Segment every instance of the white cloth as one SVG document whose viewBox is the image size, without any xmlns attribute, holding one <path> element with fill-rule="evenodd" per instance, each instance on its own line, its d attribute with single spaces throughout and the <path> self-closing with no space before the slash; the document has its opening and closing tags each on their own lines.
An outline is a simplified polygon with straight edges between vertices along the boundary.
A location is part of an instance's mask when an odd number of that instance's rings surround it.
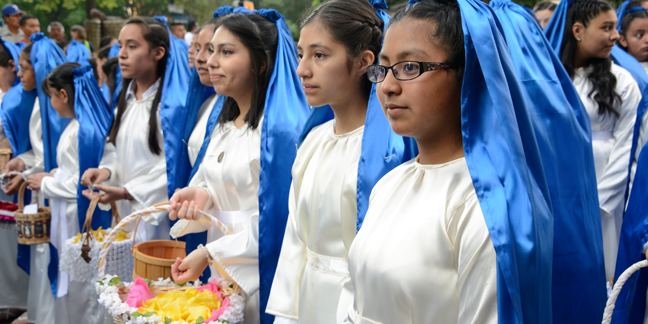
<svg viewBox="0 0 648 324">
<path fill-rule="evenodd" d="M 260 165 L 261 128 L 262 120 L 254 131 L 246 125 L 238 129 L 232 121 L 216 126 L 211 135 L 211 139 L 203 161 L 190 184 L 191 187 L 197 187 L 209 193 L 209 199 L 205 207 L 207 213 L 214 216 L 227 225 L 234 234 L 226 236 L 216 227 L 209 228 L 207 249 L 216 262 L 216 270 L 220 275 L 231 278 L 241 287 L 245 294 L 246 302 L 244 317 L 244 323 L 259 323 L 260 319 L 259 309 L 258 230 L 258 196 Z M 180 219 L 171 231 L 173 236 L 175 228 L 194 227 L 187 232 L 199 232 L 207 230 L 198 223 Z"/>
<path fill-rule="evenodd" d="M 194 33 L 190 32 L 186 32 L 184 36 L 184 39 L 186 43 L 187 43 L 190 47 L 194 36 Z"/>
<path fill-rule="evenodd" d="M 192 167 L 193 167 L 201 148 L 205 138 L 206 128 L 208 120 L 214 105 L 217 99 L 217 94 L 213 94 L 213 95 L 206 99 L 199 109 L 194 128 L 190 136 L 189 140 L 187 144 L 188 148 L 188 154 Z"/>
<path fill-rule="evenodd" d="M 129 87 L 127 89 L 126 97 L 126 101 L 135 100 L 137 100 L 136 97 L 137 84 L 134 80 L 129 83 Z M 145 99 L 158 91 L 160 85 L 161 79 L 162 78 L 158 78 L 154 84 L 149 87 L 142 95 L 142 99 Z"/>
<path fill-rule="evenodd" d="M 139 210 L 157 203 L 168 201 L 168 193 L 166 167 L 162 128 L 160 124 L 159 109 L 157 114 L 158 128 L 158 144 L 161 150 L 159 155 L 154 154 L 149 150 L 148 139 L 149 130 L 148 124 L 151 108 L 156 92 L 152 92 L 140 102 L 133 97 L 127 102 L 127 107 L 122 117 L 120 129 L 116 139 L 116 145 L 107 142 L 104 147 L 104 153 L 99 168 L 105 168 L 111 171 L 111 177 L 107 184 L 126 188 L 134 199 L 117 201 L 117 205 L 120 217 L 125 217 L 134 211 Z M 136 242 L 160 239 L 167 239 L 169 232 L 169 221 L 166 213 L 158 213 L 141 217 L 146 222 L 141 222 L 137 232 Z"/>
<path fill-rule="evenodd" d="M 32 149 L 18 156 L 24 162 L 26 170 L 21 173 L 25 181 L 29 175 L 36 173 L 43 172 L 44 170 L 44 156 L 42 134 L 42 127 L 39 100 L 37 97 L 30 117 L 29 128 L 29 138 Z"/>
<path fill-rule="evenodd" d="M 592 88 L 591 84 L 587 79 L 587 68 L 576 69 L 573 82 L 590 117 L 592 132 L 612 132 L 612 138 L 592 142 L 599 201 L 602 217 L 603 240 L 606 275 L 608 280 L 612 278 L 614 274 L 624 206 L 624 201 L 628 176 L 628 169 L 633 132 L 637 109 L 641 96 L 637 83 L 627 71 L 613 63 L 611 69 L 617 80 L 615 91 L 621 96 L 622 103 L 616 102 L 614 108 L 620 114 L 618 118 L 611 114 L 598 114 L 598 104 L 588 95 Z"/>
<path fill-rule="evenodd" d="M 641 65 L 648 74 L 648 62 L 640 62 Z"/>
<path fill-rule="evenodd" d="M 5 26 L 0 27 L 0 36 L 1 36 L 3 40 L 8 41 L 14 43 L 16 43 L 22 40 L 24 40 L 25 36 L 24 31 L 20 28 L 18 28 L 18 32 L 17 34 L 13 34 L 9 28 L 5 25 Z M 17 62 L 16 65 L 18 64 Z"/>
<path fill-rule="evenodd" d="M 485 323 L 498 324 L 497 301 L 497 276 L 496 255 L 485 220 L 474 189 L 465 158 L 438 165 L 422 165 L 412 160 L 398 167 L 383 177 L 374 187 L 364 223 L 352 245 L 349 255 L 350 280 L 355 288 L 354 301 L 348 304 L 348 314 L 347 323 L 422 323 Z"/>
<path fill-rule="evenodd" d="M 30 270 L 27 307 L 28 311 L 28 318 L 31 323 L 67 323 L 58 318 L 55 309 L 55 301 L 48 275 L 48 268 L 50 260 L 50 248 L 49 244 L 30 245 Z M 55 321 L 51 320 L 55 317 Z"/>
<path fill-rule="evenodd" d="M 2 123 L 0 121 L 0 142 L 4 141 L 6 138 L 6 137 Z M 0 89 L 0 106 L 1 104 L 3 99 L 6 93 Z"/>
<path fill-rule="evenodd" d="M 25 309 L 27 306 L 27 290 L 29 280 L 29 276 L 17 265 L 17 232 L 8 230 L 0 229 L 0 246 L 2 246 L 2 251 L 0 254 L 0 293 L 0 309 L 5 308 L 20 308 Z"/>
<path fill-rule="evenodd" d="M 313 129 L 299 148 L 292 170 L 292 183 L 289 202 L 289 216 L 276 274 L 274 279 L 266 312 L 270 314 L 296 320 L 300 323 L 315 324 L 329 324 L 340 320 L 345 316 L 346 310 L 337 311 L 341 295 L 352 296 L 352 291 L 347 291 L 350 287 L 344 285 L 348 275 L 346 267 L 348 251 L 356 234 L 357 206 L 357 176 L 364 126 L 343 135 L 335 135 L 334 130 L 334 121 L 330 121 Z"/>
</svg>

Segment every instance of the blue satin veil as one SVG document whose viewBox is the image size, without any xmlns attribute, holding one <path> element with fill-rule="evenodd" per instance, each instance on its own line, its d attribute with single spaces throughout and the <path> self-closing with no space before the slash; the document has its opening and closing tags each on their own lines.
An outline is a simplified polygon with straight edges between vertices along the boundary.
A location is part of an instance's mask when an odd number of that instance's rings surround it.
<svg viewBox="0 0 648 324">
<path fill-rule="evenodd" d="M 68 62 L 75 62 L 84 65 L 89 64 L 88 59 L 92 58 L 91 54 L 86 45 L 74 39 L 70 41 L 70 42 L 66 50 L 66 56 Z"/>
</svg>

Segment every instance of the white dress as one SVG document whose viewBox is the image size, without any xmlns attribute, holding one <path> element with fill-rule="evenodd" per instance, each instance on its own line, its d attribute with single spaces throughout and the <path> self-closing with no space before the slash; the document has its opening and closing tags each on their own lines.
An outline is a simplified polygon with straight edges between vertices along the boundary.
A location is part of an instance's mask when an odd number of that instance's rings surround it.
<svg viewBox="0 0 648 324">
<path fill-rule="evenodd" d="M 41 183 L 42 194 L 49 199 L 52 214 L 51 237 L 52 244 L 58 249 L 60 261 L 65 240 L 75 236 L 80 230 L 78 220 L 77 197 L 77 186 L 79 181 L 78 136 L 79 123 L 76 119 L 72 119 L 61 135 L 57 148 L 57 160 L 58 168 L 52 170 L 54 177 L 44 177 Z M 57 290 L 56 309 L 57 323 L 84 324 L 103 323 L 103 307 L 97 302 L 98 296 L 94 288 L 94 283 L 82 283 L 69 280 L 65 272 L 59 271 Z"/>
<path fill-rule="evenodd" d="M 31 116 L 30 115 L 29 130 L 30 142 L 32 149 L 18 156 L 25 164 L 25 170 L 22 174 L 23 178 L 26 180 L 28 176 L 35 173 L 44 172 L 44 152 L 42 136 L 42 127 L 40 110 L 39 99 L 36 98 L 33 110 Z"/>
<path fill-rule="evenodd" d="M 206 128 L 208 120 L 214 105 L 217 99 L 217 94 L 213 94 L 213 95 L 206 99 L 204 103 L 201 106 L 198 113 L 196 123 L 187 144 L 188 148 L 188 154 L 190 161 L 192 167 L 193 167 L 201 148 L 205 138 Z"/>
<path fill-rule="evenodd" d="M 497 295 L 497 276 L 496 255 L 485 220 L 474 189 L 465 158 L 446 163 L 437 165 L 422 165 L 412 160 L 396 168 L 383 177 L 373 189 L 364 223 L 352 245 L 349 255 L 349 266 L 350 278 L 355 289 L 354 302 L 349 304 L 347 323 L 381 323 L 418 324 L 437 323 L 452 324 L 485 323 L 498 324 Z"/>
<path fill-rule="evenodd" d="M 587 79 L 586 68 L 576 69 L 573 82 L 590 117 L 592 133 L 592 142 L 600 208 L 601 210 L 606 277 L 609 281 L 614 275 L 615 267 L 625 200 L 625 196 L 634 126 L 638 104 L 642 96 L 636 82 L 626 70 L 613 63 L 611 70 L 617 80 L 616 91 L 621 97 L 622 103 L 615 103 L 615 110 L 620 113 L 618 118 L 611 114 L 598 114 L 598 104 L 588 95 L 592 86 Z"/>
<path fill-rule="evenodd" d="M 0 245 L 4 249 L 0 255 L 0 293 L 0 309 L 7 308 L 27 308 L 27 289 L 29 277 L 16 263 L 17 257 L 17 235 L 16 231 L 0 229 Z M 6 138 L 1 122 L 0 125 L 0 142 Z M 5 196 L 3 192 L 0 192 L 1 200 L 9 202 L 10 197 Z M 0 104 L 6 93 L 0 90 Z"/>
<path fill-rule="evenodd" d="M 334 130 L 334 121 L 330 121 L 313 129 L 299 148 L 292 170 L 293 179 L 290 193 L 289 208 L 289 216 L 280 256 L 266 312 L 277 317 L 277 324 L 284 319 L 296 320 L 300 323 L 309 324 L 328 324 L 343 319 L 347 309 L 338 310 L 338 303 L 347 305 L 348 301 L 340 301 L 347 295 L 349 300 L 352 295 L 351 287 L 345 284 L 348 277 L 347 262 L 348 252 L 356 233 L 357 207 L 357 176 L 364 126 L 343 135 L 335 135 Z"/>
<path fill-rule="evenodd" d="M 198 187 L 209 193 L 209 199 L 205 207 L 205 211 L 227 225 L 234 234 L 226 236 L 215 226 L 211 227 L 202 225 L 198 222 L 180 220 L 171 230 L 172 237 L 177 235 L 176 231 L 183 231 L 181 235 L 208 230 L 208 240 L 207 249 L 216 262 L 212 273 L 218 273 L 235 281 L 245 293 L 246 301 L 244 322 L 251 324 L 260 322 L 259 305 L 258 232 L 258 196 L 260 165 L 261 128 L 262 120 L 254 131 L 246 125 L 238 129 L 233 122 L 215 126 L 203 162 L 190 183 L 190 187 Z"/>
<path fill-rule="evenodd" d="M 120 129 L 116 139 L 116 145 L 107 142 L 104 148 L 105 152 L 99 167 L 108 169 L 112 173 L 108 184 L 126 188 L 134 199 L 128 200 L 120 200 L 116 203 L 121 218 L 126 217 L 134 211 L 159 203 L 169 201 L 168 193 L 166 165 L 163 136 L 158 109 L 158 142 L 161 152 L 158 156 L 150 151 L 148 143 L 148 122 L 152 105 L 160 80 L 158 81 L 142 95 L 143 100 L 137 100 L 134 95 L 127 95 L 127 107 L 122 117 Z M 150 240 L 169 239 L 169 220 L 166 213 L 157 213 L 142 217 L 143 222 L 138 226 L 136 241 L 141 242 Z M 131 88 L 128 92 L 134 92 L 133 86 L 136 82 L 131 82 Z"/>
</svg>

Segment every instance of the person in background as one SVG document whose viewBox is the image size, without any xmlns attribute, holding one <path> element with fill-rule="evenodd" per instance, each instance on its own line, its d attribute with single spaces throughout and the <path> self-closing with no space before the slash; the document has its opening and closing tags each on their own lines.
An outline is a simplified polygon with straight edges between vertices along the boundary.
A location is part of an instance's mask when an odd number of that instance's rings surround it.
<svg viewBox="0 0 648 324">
<path fill-rule="evenodd" d="M 95 53 L 95 49 L 93 45 L 88 41 L 87 40 L 87 36 L 85 28 L 79 25 L 73 25 L 71 29 L 71 38 L 80 42 L 86 45 L 86 46 L 90 51 L 93 55 Z"/>
<path fill-rule="evenodd" d="M 111 46 L 116 43 L 117 43 L 117 39 L 111 36 L 103 36 L 100 42 L 100 47 L 99 45 L 100 51 L 105 47 L 110 46 Z"/>
<path fill-rule="evenodd" d="M 200 46 L 198 39 L 202 28 L 198 28 L 195 32 L 193 36 L 189 47 L 188 52 L 189 63 L 190 69 L 193 69 L 195 64 L 195 59 L 199 50 Z"/>
<path fill-rule="evenodd" d="M 61 40 L 63 41 L 56 41 L 56 43 L 64 52 L 65 53 L 67 52 L 67 48 L 69 44 L 69 41 L 65 40 Z"/>
<path fill-rule="evenodd" d="M 112 92 L 110 88 L 107 83 L 107 78 L 103 71 L 103 65 L 108 59 L 111 47 L 111 45 L 108 45 L 101 48 L 98 53 L 96 61 L 97 68 L 94 70 L 97 74 L 97 79 L 99 87 L 101 90 L 103 95 L 106 102 L 111 103 Z M 111 36 L 107 36 L 102 39 L 102 43 L 104 43 L 103 40 Z"/>
<path fill-rule="evenodd" d="M 555 10 L 558 5 L 552 2 L 547 1 L 538 3 L 534 6 L 533 11 L 537 19 L 540 26 L 545 29 Z"/>
<path fill-rule="evenodd" d="M 23 13 L 16 4 L 6 4 L 2 9 L 2 14 L 5 24 L 0 30 L 0 36 L 2 36 L 2 39 L 9 41 L 13 43 L 17 43 L 24 38 L 24 33 L 19 27 L 19 21 Z"/>
<path fill-rule="evenodd" d="M 24 38 L 20 42 L 27 44 L 31 44 L 30 37 L 34 34 L 40 32 L 40 27 L 39 20 L 35 16 L 31 15 L 25 15 L 20 18 L 19 22 L 20 28 L 24 34 Z"/>
<path fill-rule="evenodd" d="M 199 26 L 197 22 L 195 21 L 191 21 L 188 26 L 189 27 L 189 31 L 184 35 L 184 39 L 187 44 L 191 46 L 193 38 L 197 33 L 199 29 Z"/>
<path fill-rule="evenodd" d="M 170 29 L 173 35 L 178 38 L 180 39 L 184 39 L 186 31 L 185 27 L 183 24 L 179 23 L 171 23 L 170 25 Z"/>
<path fill-rule="evenodd" d="M 63 25 L 58 21 L 53 21 L 48 25 L 47 30 L 49 38 L 53 40 L 58 43 L 58 42 L 65 41 L 65 34 L 64 36 L 65 29 Z"/>
</svg>

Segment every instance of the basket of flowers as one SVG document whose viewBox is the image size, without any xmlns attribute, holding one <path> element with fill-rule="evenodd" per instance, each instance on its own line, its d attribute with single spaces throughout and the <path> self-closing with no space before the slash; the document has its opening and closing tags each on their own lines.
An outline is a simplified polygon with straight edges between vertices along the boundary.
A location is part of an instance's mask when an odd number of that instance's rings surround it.
<svg viewBox="0 0 648 324">
<path fill-rule="evenodd" d="M 86 219 L 83 227 L 80 233 L 66 241 L 64 245 L 59 264 L 60 271 L 66 272 L 71 280 L 79 282 L 91 282 L 96 280 L 98 274 L 99 254 L 101 249 L 110 229 L 106 230 L 100 227 L 96 230 L 91 230 L 91 225 L 94 212 L 101 196 L 100 194 L 91 201 L 86 214 Z M 107 261 L 106 269 L 106 273 L 118 276 L 130 282 L 133 269 L 133 258 L 131 254 L 132 243 L 129 239 L 130 235 L 124 231 L 120 231 L 117 235 L 106 257 Z M 119 218 L 115 204 L 111 204 L 113 220 L 113 227 L 119 223 Z"/>
<path fill-rule="evenodd" d="M 12 231 L 16 232 L 16 225 L 14 213 L 18 208 L 17 204 L 6 202 L 0 202 L 0 229 Z"/>
<path fill-rule="evenodd" d="M 121 220 L 105 239 L 99 257 L 99 280 L 95 285 L 99 298 L 99 302 L 103 305 L 118 324 L 162 323 L 169 324 L 208 324 L 241 323 L 243 319 L 244 299 L 237 284 L 225 279 L 213 279 L 204 286 L 199 280 L 192 283 L 175 283 L 169 278 L 148 279 L 137 276 L 133 282 L 123 282 L 120 277 L 104 274 L 106 264 L 105 259 L 111 244 L 115 241 L 118 234 L 124 227 L 146 215 L 162 212 L 170 212 L 171 206 L 167 203 L 162 203 L 137 211 Z M 215 218 L 202 212 L 203 217 L 220 228 L 227 236 L 232 233 L 227 227 Z"/>
</svg>

